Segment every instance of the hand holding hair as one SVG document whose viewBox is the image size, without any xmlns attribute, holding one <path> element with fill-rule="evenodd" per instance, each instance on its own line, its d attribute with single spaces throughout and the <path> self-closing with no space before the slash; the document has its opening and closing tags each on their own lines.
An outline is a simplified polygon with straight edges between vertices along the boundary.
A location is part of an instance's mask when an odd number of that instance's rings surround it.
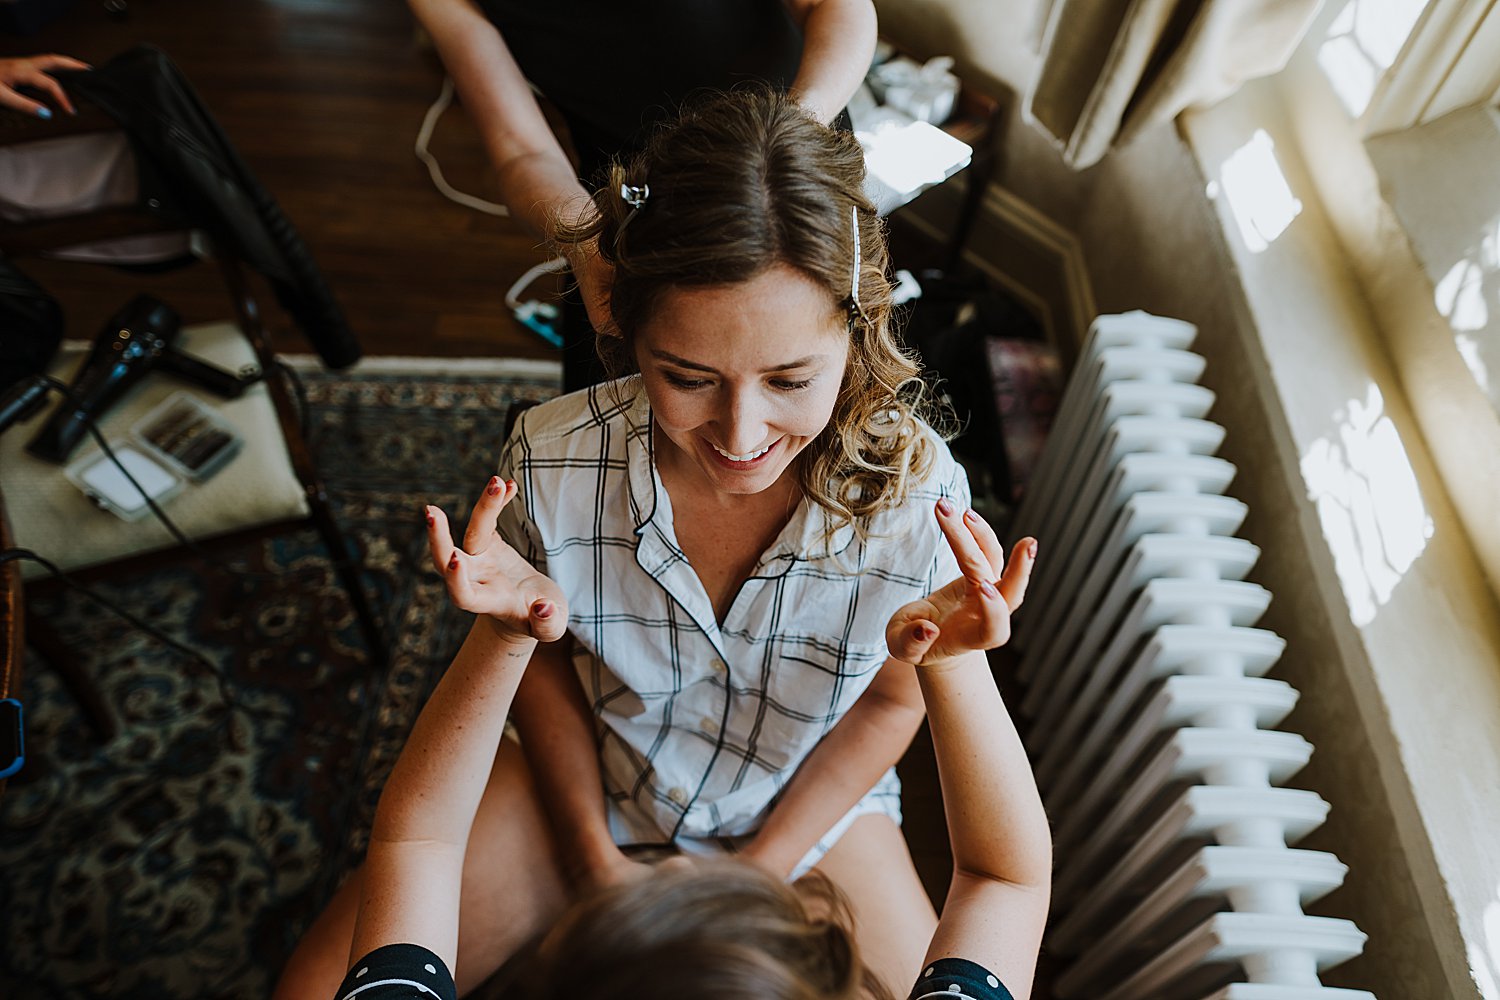
<svg viewBox="0 0 1500 1000">
<path fill-rule="evenodd" d="M 460 548 L 454 544 L 446 514 L 436 506 L 425 507 L 429 543 L 435 567 L 444 580 L 451 600 L 461 609 L 490 617 L 497 632 L 504 638 L 533 638 L 547 643 L 561 638 L 566 630 L 568 613 L 566 600 L 557 584 L 534 568 L 500 537 L 495 525 L 500 512 L 518 493 L 517 483 L 492 477 L 474 507 Z"/>
<path fill-rule="evenodd" d="M 597 333 L 610 336 L 619 336 L 620 331 L 614 321 L 610 308 L 610 291 L 615 268 L 600 255 L 596 245 L 591 242 L 573 249 L 567 255 L 591 324 Z"/>
<path fill-rule="evenodd" d="M 946 497 L 937 503 L 935 516 L 964 574 L 935 592 L 898 610 L 887 625 L 886 638 L 892 657 L 926 669 L 942 668 L 969 651 L 993 649 L 1006 643 L 1010 636 L 1010 615 L 1021 606 L 1036 553 L 1036 539 L 1026 538 L 1015 544 L 1008 562 L 998 538 L 984 519 L 972 509 L 961 510 Z"/>
</svg>

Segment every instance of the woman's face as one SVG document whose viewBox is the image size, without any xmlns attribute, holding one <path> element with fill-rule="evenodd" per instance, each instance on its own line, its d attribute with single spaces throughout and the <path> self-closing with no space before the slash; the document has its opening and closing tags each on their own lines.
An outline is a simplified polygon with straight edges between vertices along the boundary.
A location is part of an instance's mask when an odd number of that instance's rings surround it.
<svg viewBox="0 0 1500 1000">
<path fill-rule="evenodd" d="M 660 457 L 691 474 L 701 474 L 712 489 L 727 494 L 756 494 L 776 483 L 797 456 L 830 422 L 849 354 L 845 318 L 826 290 L 801 272 L 781 264 L 746 282 L 724 286 L 671 288 L 660 297 L 652 318 L 641 327 L 633 345 L 655 418 L 671 450 Z"/>
</svg>

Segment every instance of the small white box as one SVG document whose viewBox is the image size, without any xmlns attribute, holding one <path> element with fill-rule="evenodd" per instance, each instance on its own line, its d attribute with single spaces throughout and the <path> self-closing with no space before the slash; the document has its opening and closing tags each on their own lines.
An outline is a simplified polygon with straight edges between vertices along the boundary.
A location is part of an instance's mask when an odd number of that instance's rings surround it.
<svg viewBox="0 0 1500 1000">
<path fill-rule="evenodd" d="M 68 466 L 64 474 L 100 509 L 109 511 L 127 522 L 137 521 L 150 510 L 142 489 L 158 506 L 176 495 L 184 487 L 184 481 L 162 465 L 131 444 L 111 442 L 110 446 L 119 460 L 119 465 L 102 452 L 90 455 Z M 135 479 L 140 489 L 123 473 L 121 466 Z"/>
</svg>

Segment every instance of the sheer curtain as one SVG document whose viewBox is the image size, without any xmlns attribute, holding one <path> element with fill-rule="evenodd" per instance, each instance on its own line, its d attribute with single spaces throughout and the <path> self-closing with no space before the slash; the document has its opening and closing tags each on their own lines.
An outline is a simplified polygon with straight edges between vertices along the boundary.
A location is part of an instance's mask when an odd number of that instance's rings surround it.
<svg viewBox="0 0 1500 1000">
<path fill-rule="evenodd" d="M 1190 106 L 1209 104 L 1228 96 L 1245 81 L 1280 70 L 1315 15 L 1320 0 L 1042 0 L 1039 13 L 1041 69 L 1026 103 L 1026 116 L 1053 136 L 1069 165 L 1079 170 L 1094 164 L 1114 146 L 1150 126 L 1172 118 Z"/>
</svg>

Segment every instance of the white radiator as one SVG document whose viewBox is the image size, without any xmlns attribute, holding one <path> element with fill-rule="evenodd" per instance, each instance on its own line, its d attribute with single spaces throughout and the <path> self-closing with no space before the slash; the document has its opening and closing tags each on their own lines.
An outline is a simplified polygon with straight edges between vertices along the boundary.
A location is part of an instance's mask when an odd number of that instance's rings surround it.
<svg viewBox="0 0 1500 1000">
<path fill-rule="evenodd" d="M 1205 362 L 1188 350 L 1196 331 L 1186 323 L 1137 312 L 1097 319 L 1060 404 L 1059 414 L 1010 534 L 1039 538 L 1040 560 L 1013 640 L 1024 690 L 1019 713 L 1054 831 L 1056 866 L 1052 920 L 1044 948 L 1060 966 L 1052 992 L 1062 1000 L 1372 1000 L 1372 993 L 1321 986 L 1319 973 L 1360 953 L 1366 936 L 1350 921 L 1305 915 L 1302 908 L 1341 884 L 1346 868 L 1334 855 L 1291 847 L 1325 820 L 1329 805 L 1316 794 L 1285 785 L 1307 762 L 1313 747 L 1297 734 L 1275 730 L 1298 699 L 1290 685 L 1264 676 L 1285 646 L 1277 634 L 1255 627 L 1272 595 L 1246 578 L 1259 551 L 1237 536 L 1246 505 L 1224 494 L 1236 469 L 1215 455 L 1225 430 L 1206 419 L 1214 394 L 1197 383 Z"/>
</svg>

